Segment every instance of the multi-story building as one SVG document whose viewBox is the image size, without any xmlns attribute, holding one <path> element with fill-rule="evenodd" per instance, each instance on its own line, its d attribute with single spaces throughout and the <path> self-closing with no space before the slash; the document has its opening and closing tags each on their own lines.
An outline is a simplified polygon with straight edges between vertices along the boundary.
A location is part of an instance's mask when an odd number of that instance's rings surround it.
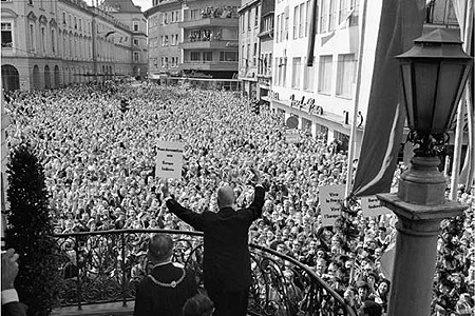
<svg viewBox="0 0 475 316">
<path fill-rule="evenodd" d="M 197 0 L 181 1 L 175 0 L 161 1 L 157 0 L 152 8 L 146 11 L 146 15 L 149 20 L 150 54 L 149 65 L 152 77 L 172 75 L 181 75 L 195 77 L 205 77 L 223 79 L 231 79 L 237 75 L 238 55 L 238 15 L 237 10 L 240 5 L 240 0 L 227 1 L 225 5 L 220 0 Z"/>
<path fill-rule="evenodd" d="M 375 51 L 378 34 L 375 20 L 366 26 L 363 54 L 359 56 L 362 8 L 359 0 L 316 0 L 314 29 L 315 38 L 313 50 L 310 46 L 310 32 L 312 0 L 276 0 L 275 9 L 275 23 L 272 74 L 272 90 L 268 98 L 263 97 L 270 102 L 273 109 L 282 113 L 285 117 L 292 116 L 299 118 L 299 128 L 308 130 L 313 135 L 324 134 L 329 142 L 336 140 L 340 141 L 344 150 L 348 143 L 355 104 L 355 92 L 357 81 L 357 61 L 361 57 L 362 69 L 368 74 L 373 72 Z M 430 1 L 427 7 L 427 15 L 425 29 L 430 28 L 431 23 L 448 27 L 457 25 L 451 1 Z M 368 104 L 372 75 L 362 75 L 359 80 L 360 90 L 358 101 L 358 128 L 356 134 L 356 156 L 359 152 Z M 379 7 L 368 5 L 366 17 L 380 16 Z M 313 52 L 313 63 L 306 65 L 309 51 Z M 243 59 L 248 55 L 244 54 Z"/>
<path fill-rule="evenodd" d="M 99 7 L 113 16 L 117 20 L 126 25 L 132 32 L 131 37 L 132 61 L 133 67 L 132 72 L 133 76 L 137 77 L 146 78 L 148 70 L 148 50 L 147 27 L 147 21 L 140 7 L 135 5 L 131 0 L 105 0 Z M 129 44 L 119 41 L 123 38 L 121 34 L 115 33 L 110 36 L 114 39 L 115 45 L 125 45 L 127 48 Z"/>
<path fill-rule="evenodd" d="M 134 36 L 144 38 L 140 31 L 134 31 L 133 26 L 122 23 L 112 15 L 96 7 L 91 7 L 81 0 L 67 0 L 37 1 L 29 0 L 27 1 L 2 1 L 1 15 L 2 41 L 2 85 L 5 90 L 32 90 L 57 87 L 73 83 L 77 83 L 110 77 L 114 75 L 140 75 L 139 68 L 146 69 L 146 62 L 143 56 L 135 60 L 132 55 L 135 50 L 133 40 Z M 142 31 L 145 30 L 145 21 L 142 21 Z M 146 70 L 141 73 L 146 74 Z"/>
<path fill-rule="evenodd" d="M 272 83 L 273 48 L 274 38 L 274 18 L 275 0 L 261 0 L 261 7 L 260 12 L 261 12 L 259 33 L 258 36 L 259 39 L 258 50 L 259 51 L 257 77 L 258 81 L 257 88 L 257 99 L 262 99 L 262 97 L 268 96 L 271 89 Z"/>
<path fill-rule="evenodd" d="M 240 18 L 239 52 L 240 57 L 239 72 L 239 78 L 242 82 L 243 96 L 252 99 L 257 99 L 258 68 L 260 55 L 259 50 L 260 43 L 258 35 L 260 34 L 261 2 L 260 0 L 243 0 L 241 7 L 239 10 Z"/>
<path fill-rule="evenodd" d="M 171 76 L 177 76 L 179 73 L 179 65 L 182 61 L 182 53 L 179 44 L 182 40 L 183 36 L 179 23 L 182 19 L 184 11 L 183 4 L 178 1 L 157 1 L 152 8 L 145 12 L 148 19 L 149 35 L 149 55 L 150 53 L 149 63 L 150 77 L 155 79 L 164 78 Z"/>
<path fill-rule="evenodd" d="M 283 0 L 278 0 L 275 9 L 275 30 L 273 54 L 274 58 L 271 106 L 287 115 L 297 116 L 300 121 L 300 128 L 309 130 L 314 135 L 322 133 L 327 135 L 329 141 L 337 139 L 347 144 L 350 129 L 346 117 L 348 110 L 353 107 L 353 97 L 355 73 L 358 47 L 358 25 L 359 7 L 357 1 L 347 1 L 317 0 L 315 46 L 312 66 L 307 66 L 307 55 L 310 36 L 309 32 L 311 20 L 312 1 L 306 0 L 295 1 Z M 313 103 L 318 111 L 319 115 L 315 115 L 309 111 L 308 102 Z"/>
</svg>

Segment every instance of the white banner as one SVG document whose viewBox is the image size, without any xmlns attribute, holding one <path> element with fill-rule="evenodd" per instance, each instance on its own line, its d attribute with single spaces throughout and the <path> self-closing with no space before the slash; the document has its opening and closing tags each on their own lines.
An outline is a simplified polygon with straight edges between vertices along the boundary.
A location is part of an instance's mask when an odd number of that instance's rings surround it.
<svg viewBox="0 0 475 316">
<path fill-rule="evenodd" d="M 364 218 L 365 217 L 370 217 L 382 215 L 387 214 L 392 214 L 391 210 L 383 206 L 381 202 L 376 196 L 372 195 L 373 196 L 369 196 L 361 197 L 361 205 Z"/>
<path fill-rule="evenodd" d="M 340 203 L 343 203 L 345 198 L 345 185 L 336 185 L 332 186 L 323 186 L 319 188 L 319 197 L 321 206 L 322 216 L 322 225 L 326 227 L 327 226 L 333 226 L 336 220 L 340 215 L 341 211 L 341 207 Z"/>
<path fill-rule="evenodd" d="M 173 142 L 159 141 L 157 147 L 156 170 L 155 175 L 156 177 L 165 178 L 171 178 L 180 179 L 183 165 L 183 161 L 184 143 L 178 142 Z"/>
</svg>

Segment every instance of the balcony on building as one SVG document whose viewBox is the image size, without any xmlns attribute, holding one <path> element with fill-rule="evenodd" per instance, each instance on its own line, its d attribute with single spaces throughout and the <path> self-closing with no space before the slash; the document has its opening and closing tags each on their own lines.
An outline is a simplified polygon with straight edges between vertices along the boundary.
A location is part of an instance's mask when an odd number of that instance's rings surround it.
<svg viewBox="0 0 475 316">
<path fill-rule="evenodd" d="M 238 40 L 187 40 L 179 44 L 179 48 L 184 49 L 228 49 L 232 48 L 236 49 L 237 48 L 239 43 Z"/>
<path fill-rule="evenodd" d="M 188 70 L 209 71 L 237 71 L 237 62 L 215 61 L 195 61 L 185 60 L 180 66 L 180 70 Z"/>
<path fill-rule="evenodd" d="M 179 23 L 179 27 L 186 29 L 204 27 L 212 26 L 221 27 L 227 27 L 235 25 L 237 28 L 238 24 L 238 19 L 236 18 L 201 18 L 203 19 L 191 20 L 187 20 L 180 22 Z"/>
</svg>

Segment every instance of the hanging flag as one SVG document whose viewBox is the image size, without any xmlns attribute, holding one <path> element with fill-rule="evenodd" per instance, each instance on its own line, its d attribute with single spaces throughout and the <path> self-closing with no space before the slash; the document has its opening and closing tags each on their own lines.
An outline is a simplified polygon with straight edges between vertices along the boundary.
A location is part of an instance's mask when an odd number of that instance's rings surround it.
<svg viewBox="0 0 475 316">
<path fill-rule="evenodd" d="M 359 162 L 354 181 L 353 194 L 357 196 L 365 196 L 380 193 L 389 192 L 397 162 L 398 153 L 401 141 L 405 115 L 404 106 L 400 104 L 399 73 L 398 62 L 394 57 L 408 50 L 413 44 L 414 39 L 421 36 L 425 10 L 425 0 L 382 0 L 380 23 L 377 40 L 373 74 L 369 97 L 368 110 Z"/>
<path fill-rule="evenodd" d="M 392 280 L 392 278 L 394 267 L 395 251 L 396 249 L 395 244 L 393 241 L 388 247 L 382 255 L 380 259 L 380 269 L 385 279 Z"/>
<path fill-rule="evenodd" d="M 307 50 L 307 66 L 312 68 L 313 64 L 314 51 L 315 45 L 315 41 L 317 26 L 317 0 L 312 0 L 311 3 L 310 10 L 310 14 L 308 14 L 308 18 L 310 22 L 309 27 L 309 38 Z"/>
</svg>

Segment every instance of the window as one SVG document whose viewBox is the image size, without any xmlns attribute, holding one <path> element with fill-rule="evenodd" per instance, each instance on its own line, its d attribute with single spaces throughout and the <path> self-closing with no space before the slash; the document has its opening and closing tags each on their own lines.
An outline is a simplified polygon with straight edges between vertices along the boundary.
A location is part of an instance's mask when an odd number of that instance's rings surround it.
<svg viewBox="0 0 475 316">
<path fill-rule="evenodd" d="M 327 32 L 327 21 L 328 1 L 330 0 L 322 0 L 321 5 L 322 3 L 319 16 L 320 24 L 319 29 L 319 33 L 323 33 Z"/>
<path fill-rule="evenodd" d="M 199 61 L 201 56 L 199 55 L 201 55 L 200 52 L 191 52 L 190 56 L 190 60 L 193 61 Z"/>
<path fill-rule="evenodd" d="M 289 26 L 289 14 L 287 14 L 289 13 L 285 14 L 285 27 L 284 29 L 285 39 L 288 40 Z M 283 19 L 282 21 L 284 21 Z"/>
<path fill-rule="evenodd" d="M 355 63 L 356 63 L 354 54 L 345 54 L 343 55 L 339 55 L 338 59 L 337 80 L 336 95 L 348 98 L 352 98 L 353 94 L 353 84 L 355 77 Z"/>
<path fill-rule="evenodd" d="M 227 52 L 221 51 L 220 54 L 220 61 L 238 61 L 238 54 L 235 52 Z"/>
<path fill-rule="evenodd" d="M 313 92 L 314 90 L 314 72 L 315 66 L 313 65 L 310 67 L 306 65 L 304 65 L 304 78 L 303 87 L 304 91 Z M 315 61 L 315 56 L 314 59 Z"/>
<path fill-rule="evenodd" d="M 306 25 L 306 15 L 305 8 L 306 4 L 305 3 L 301 3 L 299 7 L 299 38 L 306 36 L 304 29 Z"/>
<path fill-rule="evenodd" d="M 195 20 L 199 19 L 200 15 L 199 13 L 199 9 L 194 9 L 190 11 L 190 20 Z"/>
<path fill-rule="evenodd" d="M 257 27 L 259 23 L 259 7 L 257 6 L 256 5 L 255 12 L 254 26 Z"/>
<path fill-rule="evenodd" d="M 56 45 L 55 40 L 56 42 L 55 34 L 55 30 L 53 30 L 55 29 L 51 30 L 51 35 L 52 51 L 53 55 L 57 54 L 56 53 Z"/>
<path fill-rule="evenodd" d="M 283 58 L 283 64 L 282 69 L 283 67 L 282 76 L 282 86 L 286 86 L 287 69 L 287 58 Z"/>
<path fill-rule="evenodd" d="M 304 28 L 304 37 L 307 37 L 308 35 L 309 27 L 309 23 L 311 20 L 311 1 L 307 1 L 306 6 L 306 16 Z M 317 5 L 316 3 L 315 5 Z"/>
<path fill-rule="evenodd" d="M 46 52 L 45 34 L 45 29 L 43 26 L 41 29 L 41 50 L 42 54 L 45 54 Z"/>
<path fill-rule="evenodd" d="M 321 56 L 320 59 L 319 67 L 318 88 L 318 92 L 322 94 L 330 94 L 331 90 L 332 68 L 332 57 L 331 55 L 329 56 Z"/>
<path fill-rule="evenodd" d="M 300 85 L 301 69 L 301 58 L 293 58 L 292 61 L 292 88 L 300 89 Z"/>
<path fill-rule="evenodd" d="M 330 1 L 330 5 L 329 20 L 329 31 L 331 31 L 335 30 L 336 26 L 337 16 L 337 12 L 336 1 Z"/>
<path fill-rule="evenodd" d="M 284 14 L 281 14 L 281 21 L 280 36 L 280 40 L 282 41 L 284 40 L 285 32 L 284 34 L 285 24 L 285 18 Z"/>
<path fill-rule="evenodd" d="M 247 14 L 247 23 L 248 29 L 250 32 L 251 28 L 251 11 L 248 11 Z"/>
<path fill-rule="evenodd" d="M 280 24 L 280 15 L 277 16 L 276 29 L 275 31 L 276 35 L 276 42 L 279 42 L 279 38 Z"/>
<path fill-rule="evenodd" d="M 1 25 L 1 47 L 11 47 L 14 45 L 13 44 L 12 23 L 8 22 L 2 22 Z"/>
<path fill-rule="evenodd" d="M 133 39 L 133 44 L 137 46 L 139 45 L 139 43 L 138 39 Z"/>
<path fill-rule="evenodd" d="M 80 18 L 78 23 L 79 27 L 79 30 L 82 31 L 82 21 Z"/>
<path fill-rule="evenodd" d="M 138 22 L 133 22 L 133 30 L 134 32 L 138 32 L 139 30 L 139 26 Z"/>
<path fill-rule="evenodd" d="M 78 27 L 77 23 L 77 19 L 78 18 L 74 17 L 74 29 L 77 29 Z"/>
<path fill-rule="evenodd" d="M 30 37 L 31 51 L 36 52 L 36 48 L 35 31 L 35 26 L 32 24 L 30 24 Z"/>
<path fill-rule="evenodd" d="M 293 26 L 292 33 L 293 31 L 293 39 L 297 39 L 298 35 L 297 30 L 297 26 L 299 18 L 298 13 L 299 15 L 299 6 L 295 6 L 294 9 Z"/>
<path fill-rule="evenodd" d="M 169 42 L 169 37 L 170 36 L 166 35 L 164 37 L 164 45 L 167 46 L 168 46 Z"/>
<path fill-rule="evenodd" d="M 207 51 L 203 52 L 203 61 L 213 61 L 213 52 L 211 51 Z"/>
<path fill-rule="evenodd" d="M 66 15 L 64 11 L 63 14 L 63 25 L 66 25 L 67 23 L 66 19 Z"/>
</svg>

